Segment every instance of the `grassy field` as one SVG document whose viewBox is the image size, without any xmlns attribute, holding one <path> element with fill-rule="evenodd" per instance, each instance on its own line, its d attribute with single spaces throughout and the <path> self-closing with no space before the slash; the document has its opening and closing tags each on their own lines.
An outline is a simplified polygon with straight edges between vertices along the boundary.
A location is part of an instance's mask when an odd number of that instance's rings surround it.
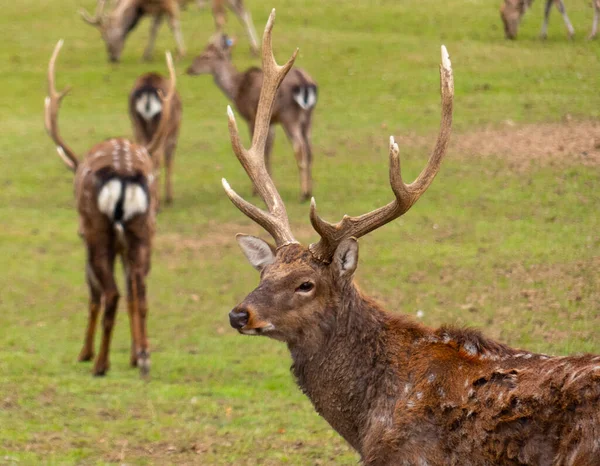
<svg viewBox="0 0 600 466">
<path fill-rule="evenodd" d="M 112 350 L 112 368 L 106 378 L 92 378 L 89 364 L 76 364 L 87 316 L 87 290 L 84 284 L 84 250 L 78 237 L 71 174 L 63 167 L 43 129 L 42 112 L 47 61 L 58 38 L 66 39 L 57 69 L 59 88 L 71 84 L 75 89 L 64 102 L 60 120 L 63 137 L 81 154 L 102 138 L 131 134 L 126 108 L 127 93 L 136 76 L 148 70 L 165 71 L 161 53 L 175 44 L 167 28 L 162 28 L 153 64 L 140 62 L 148 33 L 147 20 L 129 38 L 120 65 L 109 65 L 98 33 L 78 19 L 78 7 L 94 8 L 91 0 L 23 0 L 5 4 L 0 19 L 0 166 L 0 464 L 356 464 L 358 458 L 297 389 L 289 372 L 290 358 L 284 345 L 266 339 L 241 337 L 228 326 L 227 313 L 259 280 L 234 243 L 235 232 L 260 233 L 225 197 L 219 181 L 224 175 L 242 195 L 250 195 L 249 183 L 230 149 L 225 116 L 226 101 L 208 77 L 180 77 L 178 85 L 184 104 L 184 120 L 175 167 L 175 204 L 160 213 L 149 288 L 152 377 L 145 382 L 128 366 L 129 338 L 124 302 L 120 308 Z M 455 70 L 455 134 L 447 160 L 429 192 L 405 217 L 362 240 L 358 283 L 392 310 L 415 315 L 421 309 L 424 323 L 435 326 L 445 323 L 475 326 L 511 345 L 553 353 L 600 352 L 600 189 L 600 43 L 585 41 L 593 15 L 587 1 L 573 1 L 567 6 L 578 36 L 569 42 L 558 14 L 554 10 L 547 42 L 537 40 L 543 4 L 536 3 L 523 22 L 518 42 L 505 42 L 495 1 L 455 0 L 347 0 L 333 1 L 247 0 L 259 32 L 272 6 L 279 10 L 274 35 L 276 57 L 283 62 L 297 45 L 301 50 L 297 65 L 307 69 L 321 85 L 314 128 L 316 198 L 324 218 L 335 219 L 374 208 L 391 199 L 387 178 L 387 138 L 393 133 L 400 140 L 405 179 L 415 176 L 423 166 L 439 122 L 439 44 L 448 46 Z M 279 130 L 275 148 L 275 176 L 299 239 L 307 243 L 316 239 L 308 219 L 308 205 L 298 203 L 299 185 L 290 145 Z M 192 6 L 182 17 L 188 55 L 176 65 L 182 72 L 213 31 L 211 15 Z M 240 38 L 234 58 L 241 68 L 255 64 L 240 25 L 231 17 L 228 28 Z"/>
</svg>

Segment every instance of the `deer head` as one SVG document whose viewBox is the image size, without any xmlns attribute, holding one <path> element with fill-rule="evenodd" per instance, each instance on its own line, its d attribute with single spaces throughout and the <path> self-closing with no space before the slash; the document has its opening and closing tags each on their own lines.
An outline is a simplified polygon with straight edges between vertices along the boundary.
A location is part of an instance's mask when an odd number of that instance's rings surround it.
<svg viewBox="0 0 600 466">
<path fill-rule="evenodd" d="M 119 62 L 125 43 L 125 31 L 123 30 L 121 18 L 117 16 L 109 15 L 104 13 L 104 7 L 107 0 L 98 0 L 96 11 L 93 17 L 88 14 L 85 10 L 81 10 L 80 13 L 84 22 L 98 29 L 105 44 L 110 61 L 115 62 Z"/>
<path fill-rule="evenodd" d="M 508 39 L 515 39 L 517 35 L 519 26 L 521 19 L 532 0 L 505 0 L 500 9 L 501 18 L 504 26 L 505 36 Z"/>
<path fill-rule="evenodd" d="M 401 177 L 398 145 L 390 137 L 389 154 L 389 172 L 391 188 L 396 198 L 387 205 L 357 217 L 345 216 L 338 224 L 330 224 L 317 215 L 314 197 L 311 203 L 310 220 L 321 239 L 307 248 L 300 245 L 293 236 L 284 204 L 265 167 L 264 152 L 275 95 L 281 82 L 294 63 L 297 51 L 284 66 L 278 66 L 272 54 L 271 35 L 275 14 L 274 9 L 265 28 L 262 53 L 264 76 L 252 145 L 249 151 L 242 147 L 233 113 L 228 107 L 230 137 L 234 151 L 268 210 L 264 211 L 244 200 L 223 179 L 223 185 L 229 198 L 242 212 L 264 228 L 274 238 L 274 245 L 252 236 L 238 235 L 237 240 L 249 261 L 261 274 L 260 285 L 229 313 L 230 324 L 241 333 L 249 335 L 266 335 L 292 345 L 299 344 L 308 338 L 318 337 L 331 319 L 324 318 L 338 309 L 344 294 L 353 292 L 352 279 L 358 263 L 358 238 L 403 215 L 414 204 L 430 185 L 438 171 L 449 141 L 452 120 L 453 80 L 451 65 L 446 48 L 442 46 L 441 84 L 442 104 L 442 122 L 437 142 L 427 166 L 413 183 L 405 184 Z"/>
<path fill-rule="evenodd" d="M 213 35 L 208 44 L 202 53 L 194 59 L 193 63 L 188 67 L 187 72 L 188 75 L 199 75 L 212 73 L 216 64 L 231 61 L 231 51 L 236 42 L 236 39 L 230 37 L 223 33 L 217 33 Z"/>
</svg>

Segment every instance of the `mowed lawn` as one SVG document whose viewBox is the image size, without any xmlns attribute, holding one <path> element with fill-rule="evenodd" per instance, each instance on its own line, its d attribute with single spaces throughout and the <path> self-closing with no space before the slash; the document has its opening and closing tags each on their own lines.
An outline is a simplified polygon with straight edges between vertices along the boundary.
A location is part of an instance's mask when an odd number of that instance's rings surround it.
<svg viewBox="0 0 600 466">
<path fill-rule="evenodd" d="M 126 109 L 128 92 L 138 74 L 151 70 L 166 72 L 162 53 L 175 45 L 167 26 L 162 27 L 152 64 L 140 62 L 150 26 L 146 19 L 128 40 L 120 65 L 108 64 L 98 32 L 83 23 L 76 12 L 80 7 L 95 8 L 92 0 L 21 0 L 3 5 L 0 21 L 0 423 L 0 464 L 357 464 L 358 457 L 315 411 L 289 375 L 290 357 L 284 344 L 262 338 L 241 337 L 229 327 L 227 312 L 258 283 L 258 277 L 238 249 L 234 237 L 237 231 L 265 235 L 229 203 L 219 183 L 223 176 L 243 195 L 250 196 L 250 184 L 229 147 L 224 98 L 209 77 L 178 77 L 185 113 L 175 168 L 175 204 L 160 211 L 149 290 L 152 372 L 149 382 L 128 366 L 129 328 L 122 299 L 111 354 L 112 368 L 105 378 L 92 378 L 90 364 L 76 363 L 87 317 L 87 289 L 84 282 L 84 249 L 78 236 L 72 181 L 44 131 L 42 114 L 47 63 L 57 39 L 66 39 L 57 67 L 58 87 L 73 86 L 60 114 L 62 136 L 82 155 L 97 141 L 113 136 L 132 135 Z M 393 311 L 410 314 L 433 326 L 450 323 L 477 327 L 509 344 L 554 354 L 600 351 L 600 42 L 586 42 L 593 13 L 588 1 L 572 0 L 568 11 L 578 35 L 568 42 L 559 14 L 553 10 L 547 42 L 537 40 L 544 2 L 537 2 L 523 21 L 518 42 L 505 42 L 498 13 L 499 1 L 466 0 L 340 1 L 247 0 L 260 35 L 271 7 L 278 8 L 273 44 L 280 63 L 299 46 L 297 65 L 308 70 L 320 85 L 313 130 L 315 195 L 322 215 L 331 220 L 373 209 L 392 199 L 387 178 L 387 140 L 391 133 L 399 139 L 405 180 L 413 179 L 425 164 L 439 124 L 439 46 L 448 46 L 455 72 L 455 132 L 448 157 L 430 190 L 405 217 L 362 239 L 358 283 Z M 298 238 L 307 244 L 318 239 L 310 227 L 307 204 L 298 203 L 299 184 L 291 147 L 279 129 L 274 154 L 275 177 Z M 181 74 L 214 30 L 211 14 L 192 5 L 181 18 L 189 55 L 175 64 Z M 228 29 L 239 38 L 233 59 L 242 68 L 257 64 L 241 27 L 230 14 Z"/>
</svg>

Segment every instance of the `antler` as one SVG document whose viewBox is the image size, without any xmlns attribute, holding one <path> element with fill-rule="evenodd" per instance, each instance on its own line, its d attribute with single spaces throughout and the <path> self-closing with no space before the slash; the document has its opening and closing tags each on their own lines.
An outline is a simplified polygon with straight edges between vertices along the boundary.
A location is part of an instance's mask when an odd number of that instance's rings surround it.
<svg viewBox="0 0 600 466">
<path fill-rule="evenodd" d="M 158 157 L 154 155 L 158 150 L 162 150 L 165 141 L 168 134 L 169 122 L 171 114 L 172 101 L 176 91 L 176 76 L 171 55 L 170 52 L 166 52 L 166 61 L 170 76 L 169 87 L 166 96 L 164 96 L 159 92 L 162 103 L 162 108 L 160 121 L 157 129 L 151 141 L 145 147 L 154 159 Z"/>
<path fill-rule="evenodd" d="M 69 148 L 60 135 L 58 127 L 58 114 L 60 107 L 61 100 L 70 92 L 70 87 L 58 93 L 55 87 L 55 74 L 54 70 L 57 57 L 63 44 L 63 40 L 60 40 L 56 45 L 49 63 L 48 74 L 48 95 L 45 99 L 45 127 L 49 135 L 56 145 L 57 149 L 59 155 L 65 163 L 71 170 L 75 171 L 78 165 L 78 159 L 73 150 Z"/>
<path fill-rule="evenodd" d="M 85 22 L 93 26 L 101 27 L 103 20 L 103 12 L 106 0 L 98 0 L 94 17 L 89 16 L 89 15 L 85 9 L 80 9 L 80 14 Z"/>
<path fill-rule="evenodd" d="M 436 145 L 430 157 L 427 165 L 413 183 L 407 185 L 403 182 L 400 168 L 399 149 L 392 136 L 390 140 L 389 153 L 390 161 L 389 174 L 391 187 L 395 195 L 396 199 L 390 203 L 373 211 L 357 217 L 344 216 L 342 220 L 336 224 L 327 223 L 317 215 L 315 199 L 311 199 L 311 206 L 310 217 L 313 227 L 321 237 L 319 243 L 310 245 L 311 252 L 317 259 L 326 262 L 330 261 L 337 247 L 343 239 L 350 237 L 359 238 L 406 213 L 427 189 L 432 182 L 439 170 L 441 162 L 446 152 L 451 131 L 454 87 L 451 64 L 446 47 L 442 45 L 441 52 L 441 63 L 440 68 L 442 109 L 441 126 Z"/>
<path fill-rule="evenodd" d="M 263 37 L 262 59 L 263 71 L 263 80 L 251 148 L 247 150 L 242 146 L 234 115 L 228 105 L 229 129 L 232 146 L 235 153 L 252 182 L 256 190 L 268 208 L 267 212 L 251 204 L 238 195 L 229 185 L 226 180 L 222 178 L 222 183 L 227 195 L 236 207 L 271 234 L 278 247 L 292 243 L 297 243 L 291 231 L 285 206 L 265 166 L 264 152 L 269 131 L 272 112 L 275 98 L 280 85 L 292 66 L 298 53 L 298 48 L 284 66 L 278 66 L 273 54 L 271 37 L 275 16 L 275 9 L 273 9 L 266 25 Z"/>
</svg>

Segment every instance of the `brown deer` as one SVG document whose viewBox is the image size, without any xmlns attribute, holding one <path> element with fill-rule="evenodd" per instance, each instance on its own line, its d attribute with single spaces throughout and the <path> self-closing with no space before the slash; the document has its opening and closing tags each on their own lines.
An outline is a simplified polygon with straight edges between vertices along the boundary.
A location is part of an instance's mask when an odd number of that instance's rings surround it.
<svg viewBox="0 0 600 466">
<path fill-rule="evenodd" d="M 264 335 L 287 343 L 293 361 L 292 370 L 298 384 L 320 414 L 359 453 L 364 465 L 451 465 L 474 466 L 509 465 L 600 465 L 600 356 L 553 357 L 514 349 L 484 337 L 479 332 L 448 327 L 431 329 L 406 316 L 385 312 L 375 301 L 362 293 L 352 280 L 358 261 L 358 238 L 405 214 L 433 182 L 447 149 L 451 129 L 453 98 L 453 75 L 447 51 L 442 46 L 441 83 L 442 119 L 438 139 L 427 165 L 414 182 L 406 185 L 401 176 L 398 146 L 391 137 L 389 148 L 389 177 L 395 200 L 382 207 L 357 217 L 345 217 L 336 225 L 319 218 L 313 198 L 310 215 L 311 222 L 321 239 L 307 248 L 298 244 L 291 230 L 285 206 L 267 170 L 263 159 L 270 128 L 270 115 L 278 88 L 294 62 L 296 54 L 283 66 L 279 66 L 272 55 L 271 34 L 275 13 L 271 14 L 263 37 L 263 67 L 265 75 L 251 148 L 247 151 L 241 143 L 233 112 L 228 108 L 231 142 L 235 153 L 267 207 L 267 212 L 242 199 L 223 179 L 224 189 L 234 205 L 273 236 L 275 246 L 253 236 L 238 235 L 238 243 L 251 264 L 260 272 L 260 285 L 229 313 L 230 325 L 244 335 Z"/>
<path fill-rule="evenodd" d="M 149 40 L 143 56 L 146 61 L 151 59 L 157 34 L 165 15 L 176 40 L 178 56 L 185 56 L 185 47 L 180 25 L 180 10 L 193 0 L 120 0 L 114 3 L 114 8 L 108 15 L 103 12 L 107 0 L 98 0 L 95 14 L 92 18 L 85 10 L 81 10 L 82 17 L 86 23 L 98 28 L 106 45 L 110 61 L 118 62 L 125 44 L 126 37 L 137 25 L 144 16 L 152 16 L 153 20 L 151 26 Z M 255 32 L 250 13 L 245 9 L 242 0 L 227 0 L 227 4 L 245 26 L 250 38 L 252 51 L 257 54 L 258 48 Z M 213 0 L 213 12 L 217 29 L 221 30 L 225 22 L 223 0 Z"/>
<path fill-rule="evenodd" d="M 312 113 L 317 101 L 317 84 L 304 70 L 295 69 L 293 73 L 288 74 L 282 83 L 274 103 L 265 151 L 266 168 L 271 174 L 271 155 L 275 134 L 274 124 L 280 123 L 293 147 L 300 175 L 301 193 L 301 201 L 310 199 L 312 192 L 312 152 L 311 137 Z M 215 34 L 201 55 L 197 56 L 187 71 L 189 75 L 212 74 L 217 85 L 234 104 L 237 110 L 248 123 L 251 136 L 254 132 L 258 114 L 257 110 L 263 81 L 263 70 L 253 67 L 243 72 L 239 72 L 231 60 L 231 49 L 236 41 L 223 34 Z"/>
<path fill-rule="evenodd" d="M 507 39 L 516 39 L 519 25 L 522 18 L 528 9 L 532 6 L 533 0 L 504 0 L 500 10 L 502 20 L 504 25 L 505 35 Z M 563 0 L 545 0 L 544 19 L 540 36 L 544 40 L 547 36 L 547 30 L 550 12 L 554 3 L 562 16 L 570 38 L 574 37 L 575 31 L 567 15 Z M 593 39 L 597 36 L 598 24 L 600 17 L 600 0 L 592 0 L 594 11 L 594 15 L 591 33 L 590 32 L 589 39 Z"/>
<path fill-rule="evenodd" d="M 129 115 L 133 126 L 136 144 L 149 145 L 159 128 L 162 116 L 162 102 L 161 95 L 167 95 L 170 84 L 170 80 L 156 73 L 147 73 L 137 78 L 129 96 Z M 167 204 L 171 204 L 173 199 L 172 184 L 172 167 L 181 123 L 182 109 L 181 99 L 178 92 L 174 93 L 171 104 L 170 119 L 167 123 L 165 140 L 164 155 L 166 174 L 165 192 Z M 158 169 L 162 162 L 162 154 L 155 152 L 154 166 Z M 157 201 L 161 197 L 157 194 Z"/>
<path fill-rule="evenodd" d="M 102 297 L 104 299 L 103 332 L 101 347 L 93 369 L 93 375 L 105 375 L 109 368 L 109 351 L 119 296 L 114 274 L 114 267 L 117 256 L 121 257 L 126 276 L 128 309 L 132 341 L 130 362 L 132 366 L 139 366 L 142 375 L 149 373 L 150 361 L 146 324 L 148 309 L 146 298 L 146 277 L 149 272 L 157 202 L 153 160 L 150 155 L 157 151 L 161 151 L 166 139 L 171 105 L 175 91 L 175 74 L 170 54 L 166 56 L 171 79 L 169 87 L 162 101 L 162 119 L 153 139 L 147 144 L 139 145 L 122 138 L 109 139 L 93 146 L 82 161 L 59 134 L 58 117 L 61 101 L 70 89 L 57 93 L 55 86 L 55 63 L 63 43 L 59 41 L 49 62 L 48 77 L 49 96 L 45 99 L 45 127 L 63 161 L 74 173 L 75 196 L 79 215 L 79 228 L 87 249 L 86 278 L 90 293 L 89 310 L 89 319 L 83 347 L 79 356 L 79 361 L 90 361 L 94 356 L 94 335 Z"/>
</svg>

